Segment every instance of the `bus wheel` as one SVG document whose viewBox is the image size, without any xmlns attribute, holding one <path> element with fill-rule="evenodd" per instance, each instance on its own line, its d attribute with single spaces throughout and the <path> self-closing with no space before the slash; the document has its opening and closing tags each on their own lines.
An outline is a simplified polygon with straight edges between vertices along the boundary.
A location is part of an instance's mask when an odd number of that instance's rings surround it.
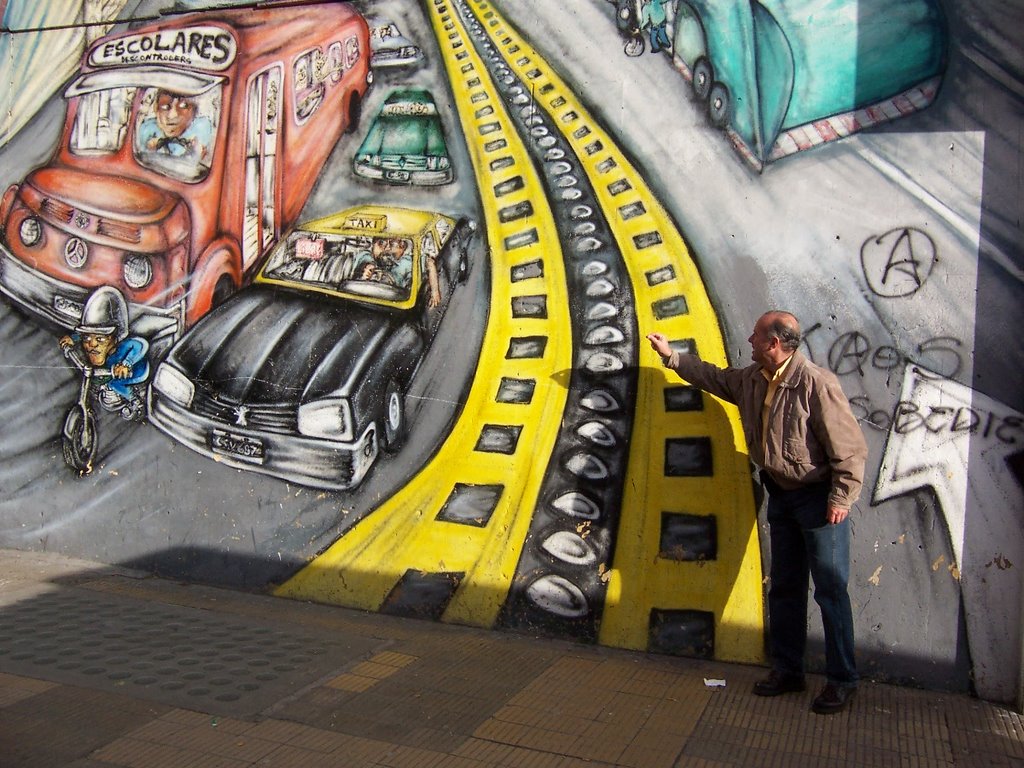
<svg viewBox="0 0 1024 768">
<path fill-rule="evenodd" d="M 210 308 L 212 309 L 220 305 L 235 292 L 235 286 L 233 281 L 229 275 L 222 275 L 217 281 L 212 295 Z"/>
<path fill-rule="evenodd" d="M 361 117 L 362 105 L 362 101 L 358 94 L 355 94 L 350 103 L 348 111 L 348 122 L 345 128 L 345 133 L 350 134 L 356 131 Z"/>
<path fill-rule="evenodd" d="M 692 85 L 694 94 L 699 101 L 703 102 L 708 99 L 714 79 L 713 67 L 707 57 L 701 56 L 696 61 L 693 67 L 692 74 Z"/>
<path fill-rule="evenodd" d="M 719 82 L 715 82 L 711 87 L 708 100 L 708 114 L 711 124 L 718 128 L 723 128 L 729 123 L 729 114 L 731 106 L 730 101 L 730 94 L 728 88 L 723 84 Z"/>
</svg>

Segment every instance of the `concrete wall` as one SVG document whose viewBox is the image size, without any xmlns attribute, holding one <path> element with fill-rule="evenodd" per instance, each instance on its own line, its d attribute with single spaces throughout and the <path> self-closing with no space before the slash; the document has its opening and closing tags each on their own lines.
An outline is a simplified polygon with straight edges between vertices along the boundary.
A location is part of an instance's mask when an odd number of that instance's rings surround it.
<svg viewBox="0 0 1024 768">
<path fill-rule="evenodd" d="M 290 164 L 274 152 L 318 112 L 350 116 L 334 48 L 304 45 L 250 94 L 263 118 L 251 157 L 278 157 L 276 177 L 246 167 L 242 148 L 220 172 L 214 203 L 191 198 L 204 182 L 172 180 L 163 187 L 186 201 L 189 238 L 219 227 L 224 253 L 243 252 L 265 230 L 267 246 L 291 225 L 367 204 L 434 211 L 474 223 L 461 234 L 469 272 L 462 274 L 457 249 L 440 282 L 445 312 L 395 336 L 384 340 L 381 316 L 340 308 L 309 320 L 337 296 L 197 323 L 189 355 L 233 350 L 196 380 L 212 382 L 231 425 L 193 449 L 153 410 L 173 388 L 167 378 L 139 413 L 98 411 L 98 451 L 81 472 L 63 445 L 65 414 L 78 397 L 80 377 L 60 353 L 64 329 L 32 312 L 17 266 L 4 256 L 0 326 L 5 352 L 0 374 L 0 545 L 130 564 L 167 575 L 374 610 L 663 652 L 763 662 L 766 527 L 736 412 L 716 399 L 691 392 L 661 370 L 642 335 L 660 328 L 719 364 L 747 365 L 749 329 L 766 308 L 789 308 L 803 322 L 805 354 L 838 376 L 870 445 L 865 490 L 853 511 L 852 595 L 862 674 L 906 684 L 973 691 L 997 702 L 1018 699 L 1021 656 L 1024 362 L 1020 206 L 1024 61 L 1012 32 L 1024 21 L 1016 3 L 925 3 L 915 34 L 931 34 L 939 54 L 930 69 L 903 47 L 878 50 L 887 11 L 870 3 L 822 3 L 855 30 L 825 53 L 793 48 L 797 101 L 800 66 L 830 67 L 856 84 L 810 125 L 789 126 L 773 99 L 786 66 L 739 85 L 730 63 L 714 60 L 734 104 L 723 129 L 708 124 L 708 106 L 694 94 L 695 40 L 668 3 L 671 50 L 631 55 L 611 1 L 494 3 L 533 61 L 493 76 L 509 121 L 539 142 L 523 153 L 519 187 L 504 186 L 472 121 L 480 108 L 453 52 L 446 57 L 447 29 L 434 3 L 385 0 L 364 9 L 391 18 L 425 55 L 417 63 L 375 69 L 357 127 L 311 162 Z M 142 223 L 150 210 L 175 204 L 131 184 L 153 174 L 117 166 L 116 181 L 82 190 L 104 171 L 96 154 L 67 152 L 64 88 L 89 40 L 132 31 L 99 23 L 134 18 L 171 29 L 180 16 L 166 3 L 8 2 L 0 48 L 5 94 L 0 171 L 6 189 L 45 165 L 81 163 L 88 173 L 70 182 L 33 175 L 45 241 L 92 237 L 96 218 Z M 323 382 L 347 359 L 366 359 L 348 396 L 354 422 L 368 408 L 374 430 L 333 479 L 323 479 L 332 459 L 308 454 L 281 470 L 243 439 L 275 396 L 283 403 L 317 369 Z M 356 173 L 360 145 L 389 95 L 411 87 L 431 91 L 454 174 L 436 186 L 387 182 Z M 620 170 L 656 240 L 611 218 L 582 216 L 615 194 L 583 178 L 589 149 L 570 133 L 538 143 L 562 121 L 529 86 L 529 67 L 540 60 Z M 516 241 L 504 197 L 513 192 L 551 203 L 532 240 Z M 185 370 L 187 354 L 170 352 L 132 309 L 132 335 L 151 341 L 142 398 L 166 361 Z M 735 111 L 759 98 L 775 116 L 751 134 Z M 104 281 L 90 283 L 67 265 L 54 277 L 92 287 L 124 279 L 121 255 Z M 181 272 L 154 303 L 206 284 Z M 819 620 L 811 610 L 811 669 L 823 668 Z M 232 92 L 220 84 L 201 109 L 224 110 Z M 661 279 L 685 285 L 685 300 L 654 292 Z M 59 199 L 71 206 L 63 224 L 39 201 Z M 247 285 L 256 272 L 224 265 L 222 274 Z M 418 253 L 424 299 L 430 304 L 428 257 Z M 325 257 L 314 238 L 304 238 L 305 260 Z M 250 212 L 243 226 L 224 222 L 231 208 Z M 364 237 L 381 223 L 363 212 Z M 42 255 L 17 262 L 46 271 Z M 187 3 L 210 17 L 215 3 Z"/>
</svg>

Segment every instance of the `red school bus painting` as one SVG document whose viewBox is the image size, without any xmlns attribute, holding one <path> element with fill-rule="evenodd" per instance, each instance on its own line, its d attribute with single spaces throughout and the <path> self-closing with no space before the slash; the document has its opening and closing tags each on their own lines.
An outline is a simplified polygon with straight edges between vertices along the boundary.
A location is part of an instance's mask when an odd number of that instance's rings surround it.
<svg viewBox="0 0 1024 768">
<path fill-rule="evenodd" d="M 164 347 L 243 283 L 250 269 L 298 216 L 324 164 L 341 135 L 357 125 L 363 98 L 372 80 L 367 22 L 349 3 L 325 2 L 302 7 L 272 6 L 190 14 L 102 38 L 87 50 L 81 69 L 63 93 L 68 106 L 61 140 L 49 162 L 6 191 L 0 203 L 0 290 L 23 309 L 65 328 L 75 327 L 88 294 L 100 285 L 115 285 L 127 298 L 133 331 Z"/>
</svg>

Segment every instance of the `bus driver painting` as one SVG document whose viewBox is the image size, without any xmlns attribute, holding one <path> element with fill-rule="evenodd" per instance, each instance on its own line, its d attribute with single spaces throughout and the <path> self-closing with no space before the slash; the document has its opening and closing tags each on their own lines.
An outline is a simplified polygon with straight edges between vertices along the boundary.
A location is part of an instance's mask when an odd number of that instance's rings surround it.
<svg viewBox="0 0 1024 768">
<path fill-rule="evenodd" d="M 205 115 L 197 115 L 198 107 L 196 98 L 162 89 L 155 92 L 154 116 L 143 119 L 138 134 L 138 142 L 147 151 L 153 153 L 164 153 L 174 156 L 192 155 L 202 162 L 208 164 L 211 144 L 215 131 L 214 123 Z M 147 96 L 145 102 L 152 103 L 152 96 Z"/>
</svg>

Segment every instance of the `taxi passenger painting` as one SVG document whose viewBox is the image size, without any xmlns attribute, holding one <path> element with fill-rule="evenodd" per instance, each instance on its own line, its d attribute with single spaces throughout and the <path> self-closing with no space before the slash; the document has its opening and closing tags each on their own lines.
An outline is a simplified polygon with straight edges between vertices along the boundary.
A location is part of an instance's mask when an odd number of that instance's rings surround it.
<svg viewBox="0 0 1024 768">
<path fill-rule="evenodd" d="M 352 128 L 370 81 L 368 29 L 364 19 L 349 3 L 308 4 L 301 15 L 286 7 L 224 10 L 192 14 L 100 39 L 87 51 L 82 68 L 64 92 L 67 108 L 63 133 L 50 161 L 7 190 L 0 204 L 0 290 L 32 315 L 66 328 L 75 325 L 86 296 L 94 286 L 111 285 L 123 293 L 128 302 L 133 330 L 164 350 L 191 324 L 245 282 L 256 263 L 299 214 L 323 164 L 344 131 Z"/>
</svg>

